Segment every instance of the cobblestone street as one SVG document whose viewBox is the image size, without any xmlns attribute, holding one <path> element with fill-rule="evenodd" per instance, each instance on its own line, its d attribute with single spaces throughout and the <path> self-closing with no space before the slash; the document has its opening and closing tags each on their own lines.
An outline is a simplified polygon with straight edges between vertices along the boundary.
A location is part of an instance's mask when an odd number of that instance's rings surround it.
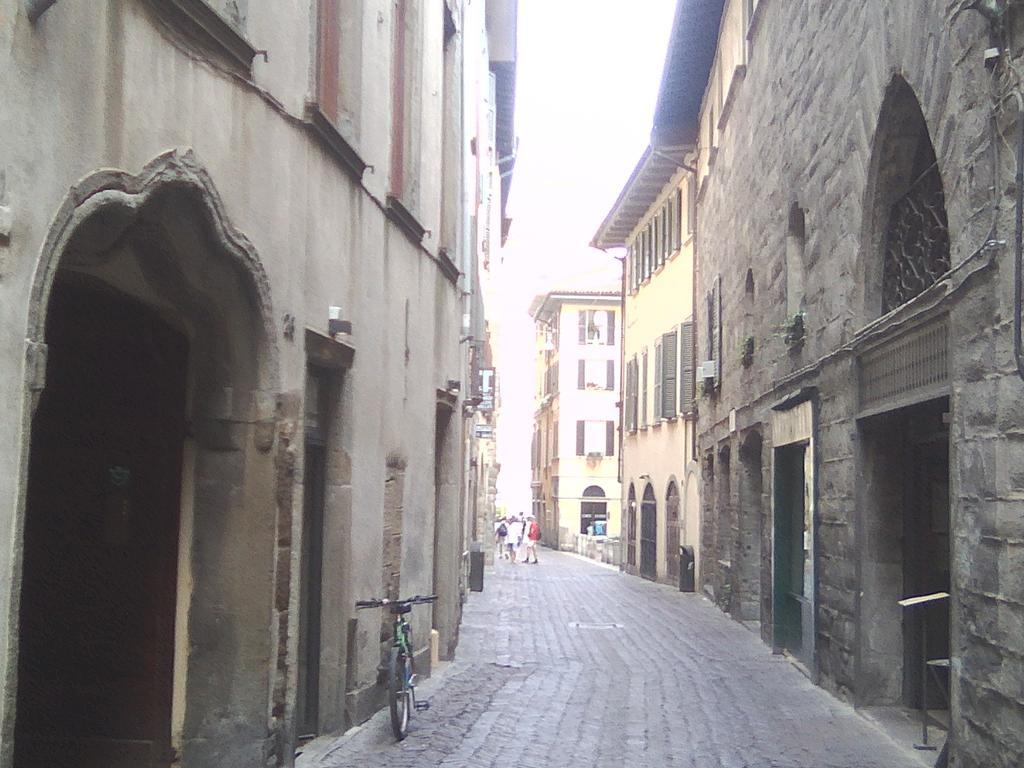
<svg viewBox="0 0 1024 768">
<path fill-rule="evenodd" d="M 420 689 L 433 702 L 430 711 L 415 713 L 406 741 L 394 743 L 386 710 L 340 739 L 316 741 L 297 762 L 300 767 L 446 766 L 601 767 L 675 766 L 701 768 L 896 768 L 922 765 L 853 710 L 814 686 L 784 658 L 772 655 L 756 636 L 696 595 L 686 595 L 574 557 L 542 550 L 540 566 L 500 564 L 486 573 L 485 593 L 472 595 L 466 607 L 457 661 Z"/>
</svg>

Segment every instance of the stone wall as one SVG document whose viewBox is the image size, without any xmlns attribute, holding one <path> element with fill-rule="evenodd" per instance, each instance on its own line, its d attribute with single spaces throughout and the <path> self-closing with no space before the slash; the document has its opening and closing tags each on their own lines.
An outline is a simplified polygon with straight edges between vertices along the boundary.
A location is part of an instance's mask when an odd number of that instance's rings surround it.
<svg viewBox="0 0 1024 768">
<path fill-rule="evenodd" d="M 981 53 L 991 42 L 988 24 L 972 11 L 950 20 L 947 5 L 920 1 L 851 3 L 783 2 L 762 0 L 751 23 L 746 68 L 727 75 L 721 88 L 727 108 L 716 116 L 716 143 L 700 194 L 698 224 L 698 305 L 722 276 L 721 386 L 698 401 L 701 456 L 705 467 L 702 581 L 719 593 L 725 581 L 722 561 L 729 562 L 736 499 L 723 497 L 720 476 L 709 489 L 708 460 L 713 456 L 717 476 L 722 448 L 732 449 L 730 494 L 740 488 L 739 444 L 746 430 L 759 429 L 764 439 L 764 506 L 772 500 L 772 408 L 804 389 L 815 402 L 815 567 L 816 631 L 813 675 L 836 694 L 864 703 L 868 683 L 861 674 L 867 626 L 860 594 L 873 585 L 863 570 L 874 536 L 862 510 L 863 463 L 857 384 L 857 356 L 873 335 L 879 340 L 926 316 L 946 316 L 951 332 L 950 469 L 953 539 L 953 751 L 961 766 L 1018 765 L 1024 747 L 1021 691 L 1011 675 L 1021 664 L 1020 630 L 1024 619 L 1024 584 L 1012 574 L 1020 572 L 1021 490 L 1017 438 L 1022 384 L 1012 359 L 1012 245 L 978 251 L 989 236 L 995 202 L 1000 205 L 996 238 L 1013 234 L 1012 197 L 992 197 L 991 187 L 1013 192 L 1012 113 L 999 112 L 999 128 L 1005 134 L 994 148 L 990 128 L 990 80 Z M 964 264 L 945 284 L 929 308 L 903 309 L 873 327 L 878 225 L 873 221 L 877 185 L 890 159 L 878 159 L 876 131 L 889 85 L 902 76 L 920 103 L 944 185 L 953 265 Z M 806 334 L 799 343 L 787 343 L 787 237 L 794 206 L 803 213 L 803 292 Z M 762 593 L 771 584 L 771 536 L 762 534 Z M 741 347 L 749 334 L 756 345 L 750 368 L 739 364 Z M 762 634 L 771 640 L 771 604 L 761 601 Z M 701 359 L 709 359 L 704 331 L 697 331 Z M 993 185 L 993 149 L 998 149 L 998 181 Z"/>
</svg>

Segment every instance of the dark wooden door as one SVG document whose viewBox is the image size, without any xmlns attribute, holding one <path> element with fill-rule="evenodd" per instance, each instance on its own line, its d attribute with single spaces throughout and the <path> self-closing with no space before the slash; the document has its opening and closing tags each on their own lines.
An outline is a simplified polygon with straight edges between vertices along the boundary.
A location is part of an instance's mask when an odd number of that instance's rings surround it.
<svg viewBox="0 0 1024 768">
<path fill-rule="evenodd" d="M 666 499 L 666 544 L 667 576 L 671 583 L 678 583 L 679 576 L 680 514 L 680 498 L 677 485 L 673 482 L 670 486 Z"/>
<path fill-rule="evenodd" d="M 648 485 L 645 491 L 641 507 L 640 562 L 640 575 L 645 578 L 653 580 L 657 579 L 657 524 L 656 501 L 652 487 Z"/>
<path fill-rule="evenodd" d="M 775 450 L 774 586 L 773 591 L 773 643 L 776 648 L 788 650 L 800 658 L 803 649 L 803 607 L 810 585 L 805 584 L 805 478 L 804 471 L 805 445 L 794 445 Z"/>
<path fill-rule="evenodd" d="M 187 341 L 143 307 L 100 286 L 60 281 L 54 286 L 47 325 L 48 359 L 47 382 L 33 424 L 25 527 L 15 748 L 15 768 L 166 766 L 171 764 L 170 738 L 181 467 L 187 351 Z"/>
<path fill-rule="evenodd" d="M 304 738 L 319 734 L 319 712 L 323 549 L 326 453 L 324 443 L 307 435 L 305 462 L 304 497 L 304 523 L 301 556 L 300 623 L 297 710 L 296 716 L 298 735 Z"/>
</svg>

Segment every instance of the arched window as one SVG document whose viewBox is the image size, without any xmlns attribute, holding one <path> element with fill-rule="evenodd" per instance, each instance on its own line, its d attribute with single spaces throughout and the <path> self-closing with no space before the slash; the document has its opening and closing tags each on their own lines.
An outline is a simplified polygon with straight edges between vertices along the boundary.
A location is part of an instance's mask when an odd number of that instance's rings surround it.
<svg viewBox="0 0 1024 768">
<path fill-rule="evenodd" d="M 607 502 L 604 490 L 599 486 L 594 485 L 586 488 L 583 492 L 583 499 L 581 503 L 580 534 L 606 535 L 607 522 Z"/>
<path fill-rule="evenodd" d="M 882 107 L 875 139 L 871 173 L 873 179 L 867 200 L 871 259 L 867 266 L 867 287 L 866 304 L 869 318 L 887 313 L 919 295 L 938 280 L 950 267 L 950 247 L 943 184 L 934 149 L 918 99 L 906 81 L 898 77 L 890 84 Z"/>
<path fill-rule="evenodd" d="M 786 247 L 786 281 L 787 317 L 791 318 L 802 311 L 805 306 L 805 258 L 806 228 L 805 213 L 796 202 L 792 204 L 789 214 Z"/>
</svg>

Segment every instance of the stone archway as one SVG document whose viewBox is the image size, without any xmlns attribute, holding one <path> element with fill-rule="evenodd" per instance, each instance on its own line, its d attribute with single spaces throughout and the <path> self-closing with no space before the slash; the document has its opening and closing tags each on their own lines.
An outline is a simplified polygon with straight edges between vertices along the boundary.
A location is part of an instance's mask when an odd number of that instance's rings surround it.
<svg viewBox="0 0 1024 768">
<path fill-rule="evenodd" d="M 34 278 L 27 331 L 30 359 L 25 406 L 36 413 L 22 463 L 27 490 L 17 520 L 22 559 L 15 567 L 11 599 L 19 611 L 18 670 L 9 670 L 6 688 L 17 702 L 3 726 L 14 738 L 15 766 L 30 766 L 51 754 L 72 752 L 81 766 L 160 765 L 250 765 L 265 762 L 272 708 L 284 714 L 284 648 L 278 643 L 291 599 L 290 559 L 276 548 L 281 528 L 291 532 L 291 475 L 273 451 L 278 407 L 277 360 L 268 282 L 252 245 L 232 227 L 208 175 L 190 153 L 168 152 L 136 175 L 111 170 L 91 176 L 74 189 L 57 215 Z M 58 686 L 80 688 L 88 701 L 60 702 Z M 55 560 L 46 554 L 56 539 L 74 556 Z M 73 643 L 53 632 L 54 618 L 71 632 Z M 66 462 L 72 453 L 81 471 L 67 472 Z M 49 594 L 50 611 L 37 597 Z"/>
</svg>

